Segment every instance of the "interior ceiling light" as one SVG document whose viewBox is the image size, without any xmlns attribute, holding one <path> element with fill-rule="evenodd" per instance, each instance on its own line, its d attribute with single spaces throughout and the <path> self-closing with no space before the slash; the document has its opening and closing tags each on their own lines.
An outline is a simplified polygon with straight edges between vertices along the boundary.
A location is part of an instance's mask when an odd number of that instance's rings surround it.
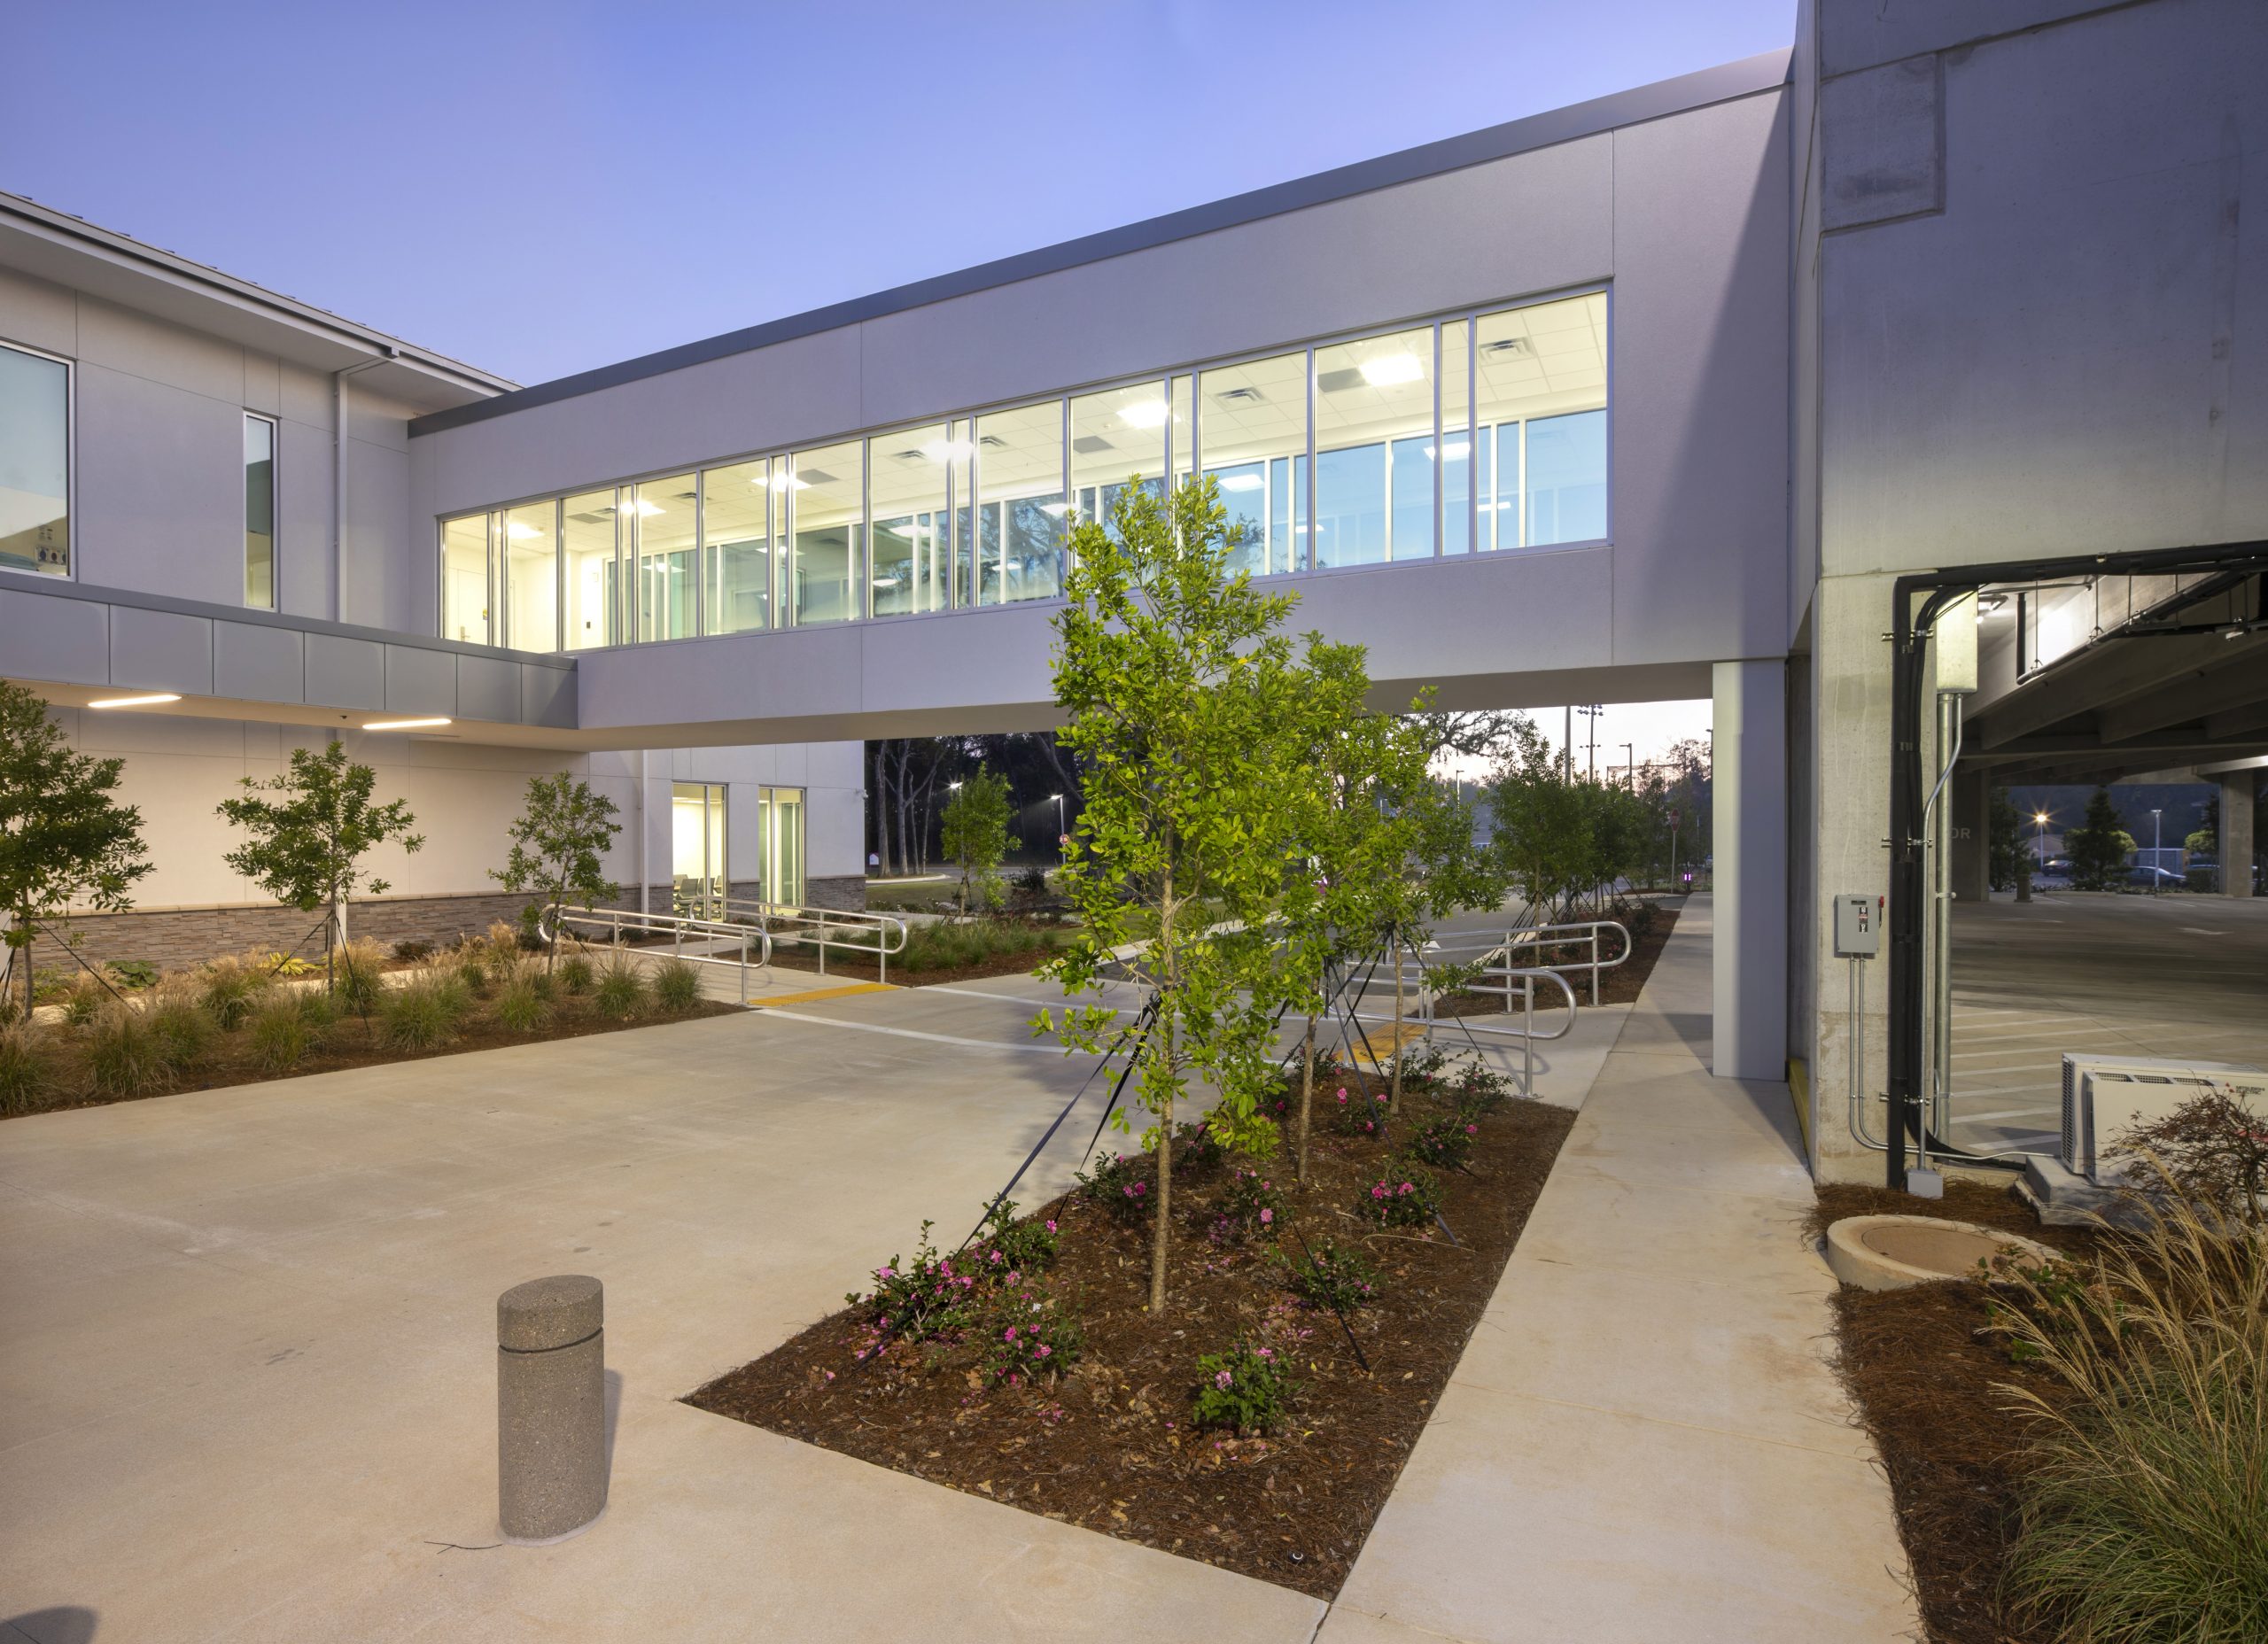
<svg viewBox="0 0 2268 1644">
<path fill-rule="evenodd" d="M 1424 367 L 1416 356 L 1405 352 L 1378 356 L 1361 361 L 1358 368 L 1364 381 L 1373 387 L 1385 387 L 1403 384 L 1420 380 L 1424 375 Z"/>
<path fill-rule="evenodd" d="M 86 705 L 93 709 L 112 710 L 172 703 L 181 700 L 179 694 L 163 693 L 150 694 L 92 701 Z"/>
<path fill-rule="evenodd" d="M 774 471 L 768 480 L 755 483 L 768 485 L 769 488 L 775 491 L 798 490 L 809 488 L 809 482 L 788 474 L 783 470 Z"/>
<path fill-rule="evenodd" d="M 1248 492 L 1261 489 L 1264 482 L 1259 475 L 1246 473 L 1239 473 L 1222 477 L 1217 480 L 1220 489 L 1230 492 Z"/>
<path fill-rule="evenodd" d="M 935 438 L 924 443 L 920 448 L 921 455 L 939 463 L 967 457 L 973 453 L 974 446 L 966 439 Z"/>
<path fill-rule="evenodd" d="M 539 528 L 517 520 L 510 520 L 507 525 L 507 534 L 510 539 L 523 540 L 544 537 L 548 534 Z"/>
<path fill-rule="evenodd" d="M 661 515 L 665 511 L 658 505 L 640 497 L 632 504 L 627 511 L 640 517 L 648 517 Z"/>
<path fill-rule="evenodd" d="M 1162 426 L 1170 415 L 1169 407 L 1162 399 L 1145 399 L 1123 405 L 1119 409 L 1120 419 L 1131 426 L 1138 428 L 1155 428 Z"/>
<path fill-rule="evenodd" d="M 407 719 L 368 722 L 361 728 L 369 732 L 400 731 L 448 726 L 453 721 L 445 716 Z"/>
<path fill-rule="evenodd" d="M 1060 501 L 1043 503 L 1039 505 L 1043 512 L 1055 517 L 1062 517 L 1068 510 L 1068 504 Z"/>
<path fill-rule="evenodd" d="M 1471 455 L 1471 446 L 1468 440 L 1453 440 L 1447 443 L 1445 447 L 1447 459 L 1451 461 L 1464 461 Z M 1425 454 L 1429 460 L 1433 460 L 1436 449 L 1430 444 L 1425 447 Z"/>
</svg>

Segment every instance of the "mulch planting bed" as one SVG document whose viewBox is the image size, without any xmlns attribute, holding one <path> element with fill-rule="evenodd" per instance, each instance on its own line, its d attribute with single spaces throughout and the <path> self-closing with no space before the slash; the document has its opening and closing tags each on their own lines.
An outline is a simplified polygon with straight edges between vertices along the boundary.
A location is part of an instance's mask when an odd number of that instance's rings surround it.
<svg viewBox="0 0 2268 1644">
<path fill-rule="evenodd" d="M 874 1336 L 872 1308 L 846 1308 L 689 1396 L 687 1403 L 932 1481 L 1327 1599 L 1336 1594 L 1481 1314 L 1574 1116 L 1565 1110 L 1509 1097 L 1481 1116 L 1465 1168 L 1435 1170 L 1451 1241 L 1438 1225 L 1386 1227 L 1355 1214 L 1412 1131 L 1454 1113 L 1448 1088 L 1404 1092 L 1404 1113 L 1379 1136 L 1333 1132 L 1340 1086 L 1355 1109 L 1383 1083 L 1340 1070 L 1317 1084 L 1310 1184 L 1296 1189 L 1288 1148 L 1259 1169 L 1284 1195 L 1271 1224 L 1242 1242 L 1216 1237 L 1239 1167 L 1176 1146 L 1169 1307 L 1161 1317 L 1148 1313 L 1151 1227 L 1115 1215 L 1100 1192 L 1082 1187 L 1024 1221 L 1056 1223 L 1057 1253 L 1044 1282 L 1057 1308 L 1075 1312 L 1084 1342 L 1068 1370 L 1002 1382 L 986 1369 L 992 1328 L 914 1345 L 894 1339 L 860 1362 Z M 1240 1339 L 1278 1353 L 1295 1382 L 1278 1427 L 1264 1435 L 1193 1425 L 1199 1355 L 1223 1352 Z M 1287 1262 L 1301 1260 L 1303 1245 L 1359 1252 L 1378 1271 L 1379 1294 L 1347 1315 L 1299 1299 L 1287 1286 Z M 968 1252 L 982 1268 L 987 1240 Z"/>
<path fill-rule="evenodd" d="M 829 953 L 826 975 L 829 981 L 839 976 L 846 980 L 866 981 L 886 980 L 892 983 L 910 987 L 1030 974 L 1052 956 L 1044 951 L 1030 950 L 1004 954 L 966 965 L 909 970 L 895 958 L 890 961 L 885 979 L 873 962 L 848 959 L 835 952 Z M 796 950 L 785 950 L 784 954 L 792 957 Z"/>
<path fill-rule="evenodd" d="M 566 998 L 555 1002 L 549 1022 L 539 1029 L 521 1033 L 503 1027 L 476 1010 L 445 1044 L 420 1051 L 390 1049 L 377 1043 L 374 1029 L 351 1015 L 332 1025 L 321 1046 L 311 1049 L 286 1072 L 270 1072 L 258 1064 L 242 1031 L 217 1035 L 214 1051 L 196 1069 L 162 1090 L 131 1096 L 104 1094 L 66 1074 L 66 1087 L 28 1112 L 55 1112 L 182 1093 L 232 1087 L 360 1067 L 419 1061 L 472 1051 L 531 1044 L 744 1012 L 743 1007 L 704 1000 L 684 1011 L 654 1011 L 626 1020 L 599 1015 L 586 1001 Z M 69 1057 L 74 1030 L 59 1027 L 53 1033 Z"/>
<path fill-rule="evenodd" d="M 1626 962 L 1601 972 L 1598 1004 L 1634 1004 L 1674 928 L 1679 909 L 1658 904 L 1645 931 L 1634 934 L 1632 953 Z M 1547 963 L 1526 961 L 1529 968 L 1544 968 L 1556 964 L 1575 994 L 1580 1007 L 1592 1004 L 1589 969 L 1580 965 L 1572 949 L 1562 948 L 1548 953 Z M 1443 995 L 1434 1002 L 1437 1018 L 1502 1013 L 1505 1008 L 1502 996 L 1455 993 Z M 1537 994 L 1538 1012 L 1563 1006 L 1558 995 L 1546 985 Z M 1602 940 L 1610 944 L 1614 941 L 1611 934 Z M 1588 958 L 1587 942 L 1581 957 Z"/>
<path fill-rule="evenodd" d="M 2012 1359 L 1986 1336 L 1988 1295 L 1976 1283 L 1946 1282 L 1876 1292 L 1842 1287 L 1833 1299 L 1840 1372 L 1887 1469 L 1929 1637 L 1941 1644 L 2051 1644 L 2057 1632 L 2032 1628 L 2001 1601 L 2002 1575 L 2016 1527 L 2016 1493 L 2023 1477 L 2022 1422 L 2005 1408 L 2013 1400 L 2000 1385 L 2022 1385 L 2055 1400 L 2062 1384 Z M 1812 1229 L 1821 1236 L 1829 1222 L 1853 1215 L 1894 1214 L 1969 1221 L 2016 1233 L 2079 1257 L 2092 1251 L 2095 1237 L 2086 1229 L 2044 1226 L 2014 1190 L 1956 1181 L 1935 1202 L 1876 1187 L 1846 1184 L 1821 1186 Z"/>
</svg>

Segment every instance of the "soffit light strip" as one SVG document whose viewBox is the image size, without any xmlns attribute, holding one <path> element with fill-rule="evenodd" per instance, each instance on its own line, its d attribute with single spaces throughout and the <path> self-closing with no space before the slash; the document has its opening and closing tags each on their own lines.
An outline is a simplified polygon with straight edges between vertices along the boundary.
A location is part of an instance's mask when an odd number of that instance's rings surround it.
<svg viewBox="0 0 2268 1644">
<path fill-rule="evenodd" d="M 104 710 L 120 709 L 178 702 L 182 698 L 178 694 L 159 693 L 93 701 L 87 704 L 89 708 Z"/>
<path fill-rule="evenodd" d="M 447 726 L 454 722 L 448 717 L 424 717 L 367 723 L 360 728 L 370 732 L 397 731 Z"/>
</svg>

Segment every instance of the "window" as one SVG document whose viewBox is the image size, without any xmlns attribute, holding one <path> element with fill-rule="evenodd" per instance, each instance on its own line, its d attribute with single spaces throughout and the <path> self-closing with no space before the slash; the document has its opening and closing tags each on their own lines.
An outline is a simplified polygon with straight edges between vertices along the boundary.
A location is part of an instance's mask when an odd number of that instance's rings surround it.
<svg viewBox="0 0 2268 1644">
<path fill-rule="evenodd" d="M 70 384 L 67 364 L 10 346 L 0 345 L 0 567 L 59 576 L 70 574 L 69 461 Z"/>
<path fill-rule="evenodd" d="M 1606 298 L 1596 293 L 1481 315 L 1474 328 L 1480 547 L 1496 550 L 1602 539 L 1608 535 L 1606 483 Z"/>
<path fill-rule="evenodd" d="M 1065 540 L 1064 405 L 1059 399 L 987 415 L 975 420 L 975 454 L 979 492 L 977 602 L 987 604 L 1060 597 L 1062 590 Z"/>
<path fill-rule="evenodd" d="M 697 495 L 695 475 L 687 473 L 633 486 L 626 516 L 634 530 L 639 635 L 641 640 L 675 640 L 697 633 Z"/>
<path fill-rule="evenodd" d="M 244 417 L 245 545 L 244 603 L 250 608 L 273 609 L 276 604 L 276 424 L 268 417 L 247 413 Z"/>
<path fill-rule="evenodd" d="M 1471 424 L 1471 323 L 1462 319 L 1442 324 L 1441 358 L 1442 531 L 1442 551 L 1445 554 L 1470 553 L 1472 544 L 1474 446 Z"/>
<path fill-rule="evenodd" d="M 758 846 L 761 881 L 759 896 L 764 902 L 786 906 L 803 906 L 805 894 L 804 789 L 765 787 L 758 788 Z"/>
<path fill-rule="evenodd" d="M 478 514 L 446 521 L 442 529 L 442 638 L 471 643 L 490 644 L 489 515 Z"/>
<path fill-rule="evenodd" d="M 770 626 L 772 574 L 773 463 L 762 459 L 703 472 L 702 479 L 703 559 L 708 580 L 705 608 L 705 632 L 715 634 L 759 631 Z"/>
<path fill-rule="evenodd" d="M 714 919 L 722 917 L 730 891 L 726 856 L 726 786 L 723 784 L 675 783 L 672 785 L 672 911 L 680 916 Z"/>
<path fill-rule="evenodd" d="M 1304 352 L 1203 371 L 1198 384 L 1198 441 L 1205 474 L 1215 480 L 1231 527 L 1243 539 L 1231 552 L 1229 568 L 1264 575 L 1300 570 L 1305 535 L 1298 517 L 1306 493 L 1307 361 Z"/>
<path fill-rule="evenodd" d="M 1165 425 L 1169 416 L 1165 384 L 1161 380 L 1074 398 L 1070 403 L 1073 500 L 1080 517 L 1108 524 L 1119 492 L 1131 477 L 1159 489 L 1165 471 Z"/>
<path fill-rule="evenodd" d="M 1433 337 L 1430 327 L 1315 350 L 1316 564 L 1322 568 L 1433 556 Z"/>
<path fill-rule="evenodd" d="M 548 500 L 514 508 L 503 515 L 502 560 L 504 565 L 506 625 L 499 642 L 525 650 L 548 652 L 559 649 L 558 601 L 557 502 Z"/>
<path fill-rule="evenodd" d="M 864 588 L 858 583 L 863 545 L 863 444 L 851 442 L 796 454 L 789 461 L 788 496 L 794 539 L 787 623 L 801 626 L 843 622 L 865 615 Z"/>
<path fill-rule="evenodd" d="M 959 465 L 947 424 L 938 422 L 876 436 L 867 441 L 872 554 L 871 592 L 873 615 L 882 616 L 942 610 L 950 606 L 951 481 Z"/>
<path fill-rule="evenodd" d="M 619 643 L 621 627 L 617 615 L 619 585 L 617 571 L 617 491 L 612 487 L 564 497 L 560 508 L 564 598 L 563 648 L 571 651 Z"/>
</svg>

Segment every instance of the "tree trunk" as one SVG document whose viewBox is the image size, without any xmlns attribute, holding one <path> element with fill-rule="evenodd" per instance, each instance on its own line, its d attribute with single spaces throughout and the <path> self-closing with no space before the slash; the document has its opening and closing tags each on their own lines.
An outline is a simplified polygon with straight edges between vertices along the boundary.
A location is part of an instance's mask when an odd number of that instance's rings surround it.
<svg viewBox="0 0 2268 1644">
<path fill-rule="evenodd" d="M 1163 1316 L 1167 1298 L 1167 1268 L 1169 1238 L 1173 1109 L 1171 1077 L 1176 1052 L 1173 1005 L 1166 997 L 1178 974 L 1173 948 L 1173 887 L 1170 829 L 1160 902 L 1160 926 L 1157 950 L 1161 961 L 1161 1008 L 1156 1018 L 1149 1055 L 1153 1059 L 1162 1056 L 1167 1077 L 1158 1082 L 1165 1095 L 1161 1118 L 1161 1131 L 1156 1176 L 1158 1189 L 1153 1226 L 1149 1311 L 1155 1316 Z"/>
<path fill-rule="evenodd" d="M 1302 1083 L 1297 1136 L 1297 1180 L 1302 1187 L 1309 1182 L 1310 1118 L 1314 1082 L 1316 1018 L 1311 1014 L 1306 1018 L 1302 1061 Z"/>
<path fill-rule="evenodd" d="M 1402 942 L 1398 926 L 1390 935 L 1390 949 L 1394 982 L 1394 1004 L 1392 1047 L 1393 1062 L 1390 1075 L 1389 1114 L 1398 1116 L 1402 1094 L 1402 1035 L 1404 1017 Z"/>
</svg>

